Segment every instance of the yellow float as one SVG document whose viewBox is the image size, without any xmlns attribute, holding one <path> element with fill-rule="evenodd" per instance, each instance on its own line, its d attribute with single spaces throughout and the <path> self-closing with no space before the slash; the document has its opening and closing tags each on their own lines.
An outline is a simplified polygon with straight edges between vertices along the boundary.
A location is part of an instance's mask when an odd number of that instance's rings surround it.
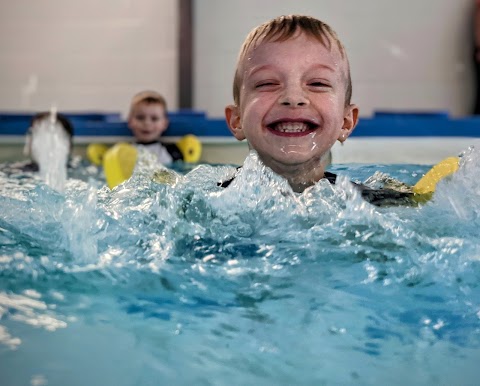
<svg viewBox="0 0 480 386">
<path fill-rule="evenodd" d="M 130 178 L 133 172 L 137 159 L 137 151 L 136 147 L 128 143 L 118 143 L 107 150 L 103 158 L 103 167 L 107 184 L 111 190 L 112 189 L 123 182 Z"/>
<path fill-rule="evenodd" d="M 89 161 L 94 164 L 98 166 L 102 165 L 104 155 L 108 149 L 109 148 L 107 145 L 98 143 L 92 143 L 94 144 L 89 144 L 86 150 L 86 154 Z"/>
<path fill-rule="evenodd" d="M 196 136 L 189 134 L 182 137 L 176 144 L 180 150 L 183 156 L 183 161 L 190 163 L 197 163 L 200 159 L 202 152 L 202 147 L 201 143 Z"/>
<path fill-rule="evenodd" d="M 112 189 L 126 180 L 132 175 L 137 159 L 137 151 L 136 147 L 128 143 L 119 143 L 109 148 L 106 145 L 95 143 L 87 146 L 87 158 L 94 164 L 103 166 L 108 186 Z M 419 202 L 428 200 L 435 191 L 437 183 L 457 171 L 459 166 L 459 157 L 448 157 L 432 167 L 412 188 L 412 190 Z M 201 143 L 195 135 L 185 135 L 177 143 L 185 162 L 194 163 L 199 162 L 202 152 L 202 147 Z"/>
<path fill-rule="evenodd" d="M 429 195 L 433 194 L 436 188 L 437 183 L 441 180 L 457 171 L 459 166 L 459 157 L 448 157 L 440 162 L 434 166 L 413 186 L 412 190 L 415 194 L 422 195 Z"/>
<path fill-rule="evenodd" d="M 108 186 L 112 189 L 126 180 L 132 175 L 137 159 L 137 150 L 135 146 L 126 142 L 122 142 L 109 147 L 103 144 L 95 143 L 88 145 L 86 152 L 88 160 L 96 165 L 102 165 L 104 170 L 105 175 Z M 202 152 L 202 144 L 196 136 L 190 134 L 182 137 L 176 144 L 182 154 L 184 162 L 191 163 L 195 163 L 199 162 Z"/>
</svg>

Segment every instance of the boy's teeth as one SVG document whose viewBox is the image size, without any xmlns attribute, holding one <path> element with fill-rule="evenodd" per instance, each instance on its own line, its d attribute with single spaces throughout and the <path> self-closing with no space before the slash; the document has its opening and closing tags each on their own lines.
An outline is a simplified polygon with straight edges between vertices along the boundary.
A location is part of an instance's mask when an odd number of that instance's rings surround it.
<svg viewBox="0 0 480 386">
<path fill-rule="evenodd" d="M 291 133 L 308 131 L 309 127 L 306 123 L 300 122 L 289 122 L 287 123 L 280 123 L 275 126 L 275 130 L 282 132 L 286 132 Z"/>
</svg>

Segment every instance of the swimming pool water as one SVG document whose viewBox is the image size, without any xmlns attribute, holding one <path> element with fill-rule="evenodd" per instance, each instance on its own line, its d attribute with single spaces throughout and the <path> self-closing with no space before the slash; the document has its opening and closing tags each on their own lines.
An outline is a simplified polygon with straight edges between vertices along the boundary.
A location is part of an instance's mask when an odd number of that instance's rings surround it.
<svg viewBox="0 0 480 386">
<path fill-rule="evenodd" d="M 322 181 L 302 194 L 293 194 L 285 182 L 262 167 L 253 153 L 230 186 L 224 190 L 216 184 L 237 172 L 234 166 L 222 165 L 176 168 L 176 174 L 154 174 L 151 167 L 139 168 L 130 180 L 112 191 L 103 186 L 102 172 L 80 164 L 71 171 L 64 193 L 58 193 L 28 174 L 0 171 L 0 385 L 349 385 L 478 385 L 480 350 L 480 216 L 479 153 L 471 148 L 463 156 L 461 169 L 450 179 L 441 182 L 432 201 L 418 207 L 376 208 L 364 202 L 347 181 L 352 180 L 381 184 L 388 175 L 413 185 L 428 168 L 422 165 L 335 165 L 330 169 L 340 175 L 336 187 Z"/>
</svg>

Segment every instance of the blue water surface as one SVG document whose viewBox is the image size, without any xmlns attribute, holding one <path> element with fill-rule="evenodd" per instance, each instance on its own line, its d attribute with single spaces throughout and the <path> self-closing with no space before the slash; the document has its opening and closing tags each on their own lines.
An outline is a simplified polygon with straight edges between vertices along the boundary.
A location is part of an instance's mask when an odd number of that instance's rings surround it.
<svg viewBox="0 0 480 386">
<path fill-rule="evenodd" d="M 335 187 L 323 180 L 301 194 L 293 193 L 286 182 L 261 165 L 254 152 L 239 171 L 233 165 L 181 165 L 163 171 L 140 163 L 132 178 L 112 191 L 105 186 L 102 171 L 81 163 L 71 170 L 64 194 L 56 192 L 28 173 L 0 170 L 0 385 L 305 385 L 478 385 L 480 353 L 480 183 L 480 154 L 469 148 L 462 157 L 460 170 L 439 184 L 432 200 L 418 206 L 377 208 L 363 201 L 349 181 L 381 186 L 392 178 L 413 185 L 429 168 L 423 165 L 334 165 L 329 169 L 340 176 Z M 237 176 L 226 190 L 216 183 Z"/>
</svg>

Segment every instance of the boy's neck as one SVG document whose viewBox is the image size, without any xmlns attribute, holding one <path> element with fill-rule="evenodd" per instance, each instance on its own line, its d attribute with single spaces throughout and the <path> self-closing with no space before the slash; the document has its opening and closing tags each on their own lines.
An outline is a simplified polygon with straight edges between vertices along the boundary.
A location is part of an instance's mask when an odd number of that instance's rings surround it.
<svg viewBox="0 0 480 386">
<path fill-rule="evenodd" d="M 159 139 L 155 139 L 157 140 L 150 141 L 146 141 L 136 140 L 136 144 L 143 145 L 148 145 L 155 144 L 159 142 Z"/>
<path fill-rule="evenodd" d="M 274 172 L 286 178 L 289 184 L 294 192 L 301 193 L 307 188 L 313 185 L 323 178 L 325 177 L 325 167 L 320 163 L 319 165 L 318 162 L 315 166 L 307 167 L 305 165 L 297 166 L 299 165 L 294 165 L 290 167 L 283 165 L 280 168 L 276 165 L 268 165 Z"/>
<path fill-rule="evenodd" d="M 310 176 L 295 176 L 294 178 L 290 179 L 286 177 L 293 191 L 297 193 L 301 193 L 307 188 L 313 185 L 323 178 L 325 177 L 324 172 L 323 170 L 320 175 Z"/>
</svg>

